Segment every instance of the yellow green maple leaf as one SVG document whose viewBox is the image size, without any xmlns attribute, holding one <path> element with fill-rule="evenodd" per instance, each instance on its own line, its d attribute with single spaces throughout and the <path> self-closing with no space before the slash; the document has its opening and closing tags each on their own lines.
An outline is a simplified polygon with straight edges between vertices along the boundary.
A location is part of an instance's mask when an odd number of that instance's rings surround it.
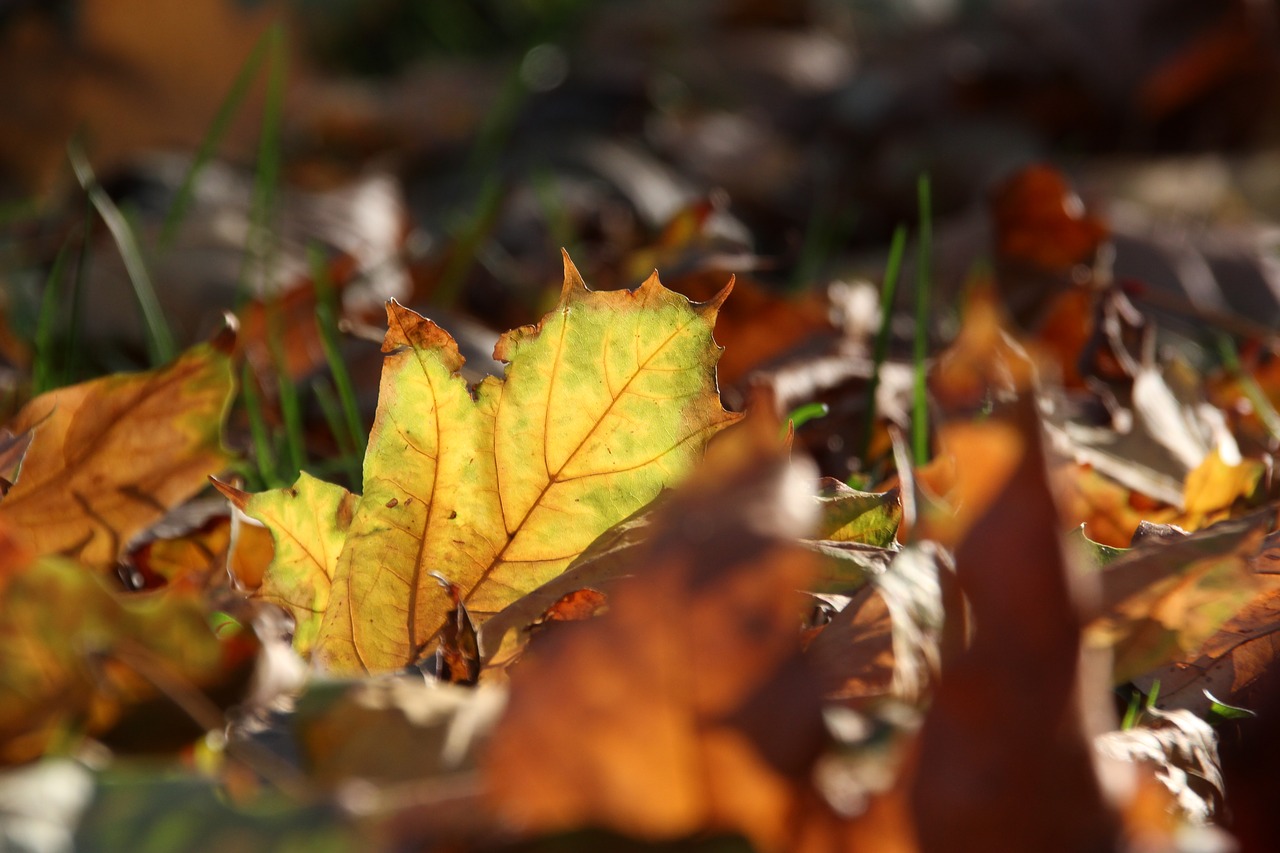
<svg viewBox="0 0 1280 853">
<path fill-rule="evenodd" d="M 337 529 L 340 513 L 322 509 L 329 537 L 341 534 L 342 546 L 331 573 L 315 559 L 304 573 L 314 585 L 332 584 L 326 600 L 313 595 L 305 607 L 287 604 L 301 624 L 318 625 L 311 657 L 322 667 L 336 673 L 383 670 L 403 666 L 430 650 L 452 605 L 432 571 L 456 584 L 477 623 L 562 572 L 597 536 L 653 499 L 694 465 L 712 435 L 739 417 L 721 408 L 714 370 L 720 351 L 712 339 L 716 313 L 729 288 L 707 303 L 695 304 L 662 286 L 655 274 L 634 291 L 590 292 L 566 255 L 564 284 L 558 305 L 537 324 L 506 332 L 495 347 L 495 358 L 508 363 L 504 378 L 488 377 L 472 390 L 458 373 L 464 361 L 454 340 L 436 324 L 391 301 L 378 407 L 364 464 L 363 487 L 343 536 Z M 317 538 L 317 530 L 296 530 L 281 506 L 292 497 L 289 489 L 248 498 L 244 509 L 269 526 L 276 540 Z M 295 555 L 276 556 L 263 584 L 298 601 L 301 566 Z"/>
</svg>

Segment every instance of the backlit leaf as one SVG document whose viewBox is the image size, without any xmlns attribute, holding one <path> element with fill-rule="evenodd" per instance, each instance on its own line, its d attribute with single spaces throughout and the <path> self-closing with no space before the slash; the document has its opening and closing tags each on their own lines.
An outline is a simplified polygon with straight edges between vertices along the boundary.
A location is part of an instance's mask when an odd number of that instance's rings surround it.
<svg viewBox="0 0 1280 853">
<path fill-rule="evenodd" d="M 295 619 L 294 645 L 299 654 L 307 654 L 314 644 L 330 595 L 339 555 L 358 499 L 342 487 L 319 480 L 303 472 L 292 487 L 251 495 L 217 482 L 216 487 L 245 513 L 263 523 L 272 531 L 276 553 L 256 595 L 289 611 Z"/>
<path fill-rule="evenodd" d="M 477 623 L 559 574 L 599 535 L 649 502 L 700 458 L 706 440 L 738 417 L 721 409 L 715 382 L 716 347 L 711 337 L 717 310 L 727 291 L 699 306 L 662 287 L 655 275 L 634 291 L 591 292 L 566 257 L 565 284 L 557 307 L 539 323 L 504 334 L 494 356 L 509 363 L 504 379 L 489 377 L 472 390 L 458 374 L 463 359 L 454 340 L 435 323 L 390 302 L 379 405 L 364 465 L 364 492 L 356 504 L 332 577 L 332 591 L 324 610 L 312 656 L 320 665 L 337 672 L 392 669 L 416 660 L 436 643 L 453 603 L 430 573 L 436 572 L 459 587 L 464 605 Z M 287 522 L 267 522 L 277 537 L 290 535 Z M 274 577 L 295 569 L 272 566 L 265 584 L 282 583 Z M 329 580 L 323 571 L 311 570 L 312 583 L 322 586 Z"/>
</svg>

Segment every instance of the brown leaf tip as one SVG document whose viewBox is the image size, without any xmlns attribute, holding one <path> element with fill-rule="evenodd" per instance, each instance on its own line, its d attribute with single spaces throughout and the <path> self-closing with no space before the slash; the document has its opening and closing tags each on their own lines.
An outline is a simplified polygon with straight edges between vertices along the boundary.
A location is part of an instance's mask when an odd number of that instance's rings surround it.
<svg viewBox="0 0 1280 853">
<path fill-rule="evenodd" d="M 248 501 L 251 496 L 249 493 L 228 484 L 219 480 L 211 475 L 208 479 L 215 489 L 225 497 L 238 509 L 243 510 Z"/>
<path fill-rule="evenodd" d="M 465 361 L 453 337 L 433 321 L 402 305 L 396 299 L 389 299 L 386 305 L 388 328 L 381 350 L 385 354 L 392 354 L 406 348 L 434 350 L 440 353 L 451 370 L 457 371 Z"/>
<path fill-rule="evenodd" d="M 564 268 L 564 277 L 559 304 L 563 308 L 569 301 L 571 296 L 576 293 L 584 294 L 590 291 L 580 273 L 574 264 L 566 249 L 561 248 Z"/>
</svg>

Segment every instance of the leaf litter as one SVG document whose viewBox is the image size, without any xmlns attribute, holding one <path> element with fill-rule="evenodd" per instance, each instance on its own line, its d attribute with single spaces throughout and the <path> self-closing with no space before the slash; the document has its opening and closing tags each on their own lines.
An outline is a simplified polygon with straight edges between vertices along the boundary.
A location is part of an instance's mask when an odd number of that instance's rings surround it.
<svg viewBox="0 0 1280 853">
<path fill-rule="evenodd" d="M 1047 165 L 1019 171 L 991 199 L 989 268 L 976 265 L 929 329 L 903 330 L 904 305 L 876 306 L 873 285 L 846 281 L 785 295 L 771 285 L 779 259 L 807 287 L 824 261 L 754 247 L 740 217 L 807 168 L 764 134 L 749 169 L 728 168 L 726 126 L 666 102 L 652 135 L 671 160 L 724 178 L 734 196 L 686 194 L 625 236 L 616 216 L 596 223 L 609 245 L 580 244 L 582 205 L 558 174 L 537 194 L 547 222 L 579 223 L 567 240 L 595 282 L 625 287 L 662 268 L 636 290 L 588 290 L 566 255 L 559 297 L 547 286 L 553 253 L 503 254 L 529 199 L 518 184 L 423 253 L 394 226 L 381 232 L 396 275 L 405 261 L 417 291 L 396 293 L 440 322 L 392 301 L 376 335 L 366 305 L 317 328 L 322 281 L 287 282 L 307 265 L 285 245 L 279 288 L 242 308 L 246 336 L 193 347 L 168 366 L 61 388 L 25 403 L 0 445 L 0 762 L 0 788 L 38 790 L 41 770 L 97 789 L 76 844 L 134 848 L 167 832 L 170 847 L 215 849 L 238 831 L 253 849 L 305 844 L 331 849 L 618 849 L 630 846 L 774 850 L 1193 850 L 1259 847 L 1257 798 L 1232 792 L 1242 753 L 1267 755 L 1258 723 L 1275 711 L 1275 353 L 1251 319 L 1169 299 L 1123 276 L 1133 223 L 1083 203 L 1065 177 Z M 265 402 L 256 429 L 295 425 L 294 468 L 265 488 L 221 441 L 246 448 L 244 412 L 226 418 L 237 375 Z M 329 401 L 327 432 L 289 398 L 333 362 L 337 329 L 383 339 L 380 357 L 365 342 L 359 400 Z M 1145 110 L 1179 109 L 1179 73 L 1211 85 L 1224 70 L 1191 46 L 1140 87 Z M 927 452 L 912 465 L 902 445 L 915 369 L 928 374 Z M 313 278 L 333 277 L 345 303 L 373 272 L 345 250 L 310 258 Z M 714 38 L 704 48 L 772 102 L 779 79 Z M 798 252 L 839 242 L 849 223 L 821 210 Z M 1188 320 L 1241 337 L 1214 354 L 1187 332 Z M 590 155 L 658 173 L 644 157 L 613 148 Z M 825 415 L 780 433 L 788 412 L 810 404 Z M 524 291 L 478 309 L 493 278 Z M 928 360 L 912 365 L 901 354 L 928 334 Z M 782 204 L 769 225 L 756 233 L 789 234 Z M 1230 16 L 1216 37 L 1246 47 Z M 53 826 L 51 807 L 17 817 Z M 878 325 L 890 355 L 870 355 Z M 220 496 L 193 498 L 211 476 Z M 730 270 L 742 275 L 725 303 Z"/>
</svg>

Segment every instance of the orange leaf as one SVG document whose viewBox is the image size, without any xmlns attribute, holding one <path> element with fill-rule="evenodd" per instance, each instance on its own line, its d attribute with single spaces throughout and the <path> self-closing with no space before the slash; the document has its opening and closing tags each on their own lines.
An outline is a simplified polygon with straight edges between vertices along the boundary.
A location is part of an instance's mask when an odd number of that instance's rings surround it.
<svg viewBox="0 0 1280 853">
<path fill-rule="evenodd" d="M 797 835 L 813 824 L 795 819 L 817 800 L 809 777 L 821 741 L 820 680 L 800 655 L 799 629 L 805 604 L 795 591 L 817 570 L 817 557 L 788 540 L 813 522 L 814 503 L 800 492 L 794 505 L 783 498 L 802 482 L 777 447 L 776 425 L 764 429 L 727 435 L 697 475 L 658 512 L 648 541 L 633 552 L 633 579 L 615 588 L 607 615 L 555 631 L 512 669 L 509 709 L 492 735 L 484 767 L 491 800 L 499 815 L 520 831 L 537 833 L 592 824 L 649 839 L 681 837 L 700 832 L 730 831 L 743 834 L 761 851 L 796 849 Z"/>
<path fill-rule="evenodd" d="M 0 517 L 9 524 L 17 539 L 36 553 L 74 555 L 83 563 L 98 568 L 113 568 L 128 541 L 205 486 L 207 477 L 220 471 L 229 460 L 220 443 L 221 426 L 233 392 L 230 364 L 224 343 L 198 345 L 166 367 L 144 373 L 114 375 L 41 395 L 22 408 L 11 427 L 16 432 L 31 430 L 34 434 L 17 482 L 0 504 Z"/>
</svg>

